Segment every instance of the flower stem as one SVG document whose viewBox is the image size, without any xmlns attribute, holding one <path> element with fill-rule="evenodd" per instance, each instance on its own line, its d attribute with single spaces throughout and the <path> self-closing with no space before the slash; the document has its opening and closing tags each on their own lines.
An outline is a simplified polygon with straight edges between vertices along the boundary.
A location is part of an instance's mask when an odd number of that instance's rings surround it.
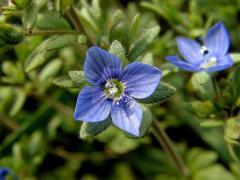
<svg viewBox="0 0 240 180">
<path fill-rule="evenodd" d="M 214 87 L 215 95 L 216 93 L 216 98 L 219 98 L 221 96 L 221 92 L 220 92 L 217 82 L 216 77 L 213 73 L 212 78 L 212 82 Z"/>
<path fill-rule="evenodd" d="M 43 30 L 39 31 L 41 30 L 35 30 L 37 31 L 26 32 L 26 35 L 30 36 L 37 35 L 42 35 L 47 36 L 56 35 L 71 34 L 78 34 L 80 33 L 76 31 L 64 30 Z"/>
<path fill-rule="evenodd" d="M 19 126 L 16 122 L 5 115 L 1 113 L 0 114 L 0 122 L 10 129 L 10 130 L 14 131 L 18 129 L 19 127 Z"/>
<path fill-rule="evenodd" d="M 230 155 L 235 162 L 239 164 L 240 164 L 240 160 L 239 159 L 235 153 L 234 148 L 232 144 L 229 143 L 227 144 Z"/>
<path fill-rule="evenodd" d="M 80 21 L 79 20 L 79 19 L 73 7 L 71 6 L 67 12 L 67 14 L 69 18 L 73 24 L 75 28 L 78 32 L 83 32 L 82 26 Z"/>
<path fill-rule="evenodd" d="M 157 120 L 155 119 L 153 119 L 153 121 L 152 132 L 155 137 L 158 141 L 162 147 L 164 151 L 168 157 L 179 173 L 183 176 L 188 177 L 190 174 L 190 172 L 179 154 L 174 146 L 172 142 L 165 132 L 160 126 Z"/>
</svg>

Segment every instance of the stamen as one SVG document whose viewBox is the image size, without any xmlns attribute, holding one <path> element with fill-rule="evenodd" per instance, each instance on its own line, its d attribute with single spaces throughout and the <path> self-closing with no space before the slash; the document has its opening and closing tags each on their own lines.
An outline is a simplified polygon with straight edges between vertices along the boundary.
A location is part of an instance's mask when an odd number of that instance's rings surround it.
<svg viewBox="0 0 240 180">
<path fill-rule="evenodd" d="M 106 97 L 115 100 L 113 101 L 118 100 L 119 100 L 119 97 L 120 99 L 123 94 L 125 89 L 125 88 L 124 84 L 118 80 L 112 79 L 108 81 L 107 81 L 105 85 L 105 91 L 104 89 L 105 95 Z"/>
<path fill-rule="evenodd" d="M 199 51 L 200 51 L 200 53 L 204 56 L 208 54 L 209 52 L 210 51 L 206 48 L 208 47 L 202 46 Z"/>
<path fill-rule="evenodd" d="M 216 57 L 211 57 L 210 59 L 200 65 L 200 68 L 206 69 L 212 67 L 216 65 L 217 61 Z"/>
</svg>

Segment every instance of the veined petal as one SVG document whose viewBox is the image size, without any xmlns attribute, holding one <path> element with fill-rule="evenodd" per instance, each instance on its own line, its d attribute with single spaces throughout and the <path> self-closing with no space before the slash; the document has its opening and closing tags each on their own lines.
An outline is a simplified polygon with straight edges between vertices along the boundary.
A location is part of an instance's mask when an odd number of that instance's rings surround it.
<svg viewBox="0 0 240 180">
<path fill-rule="evenodd" d="M 126 96 L 125 95 L 122 99 L 117 102 L 114 102 L 112 106 L 111 114 L 112 116 L 112 120 L 115 125 L 124 131 L 136 136 L 139 136 L 140 127 L 142 118 L 142 110 L 140 106 L 133 98 Z"/>
<path fill-rule="evenodd" d="M 200 52 L 201 46 L 200 44 L 195 41 L 191 39 L 187 38 L 178 37 L 177 40 L 178 50 L 179 48 L 180 53 L 184 58 L 187 61 L 192 64 L 199 64 L 203 61 L 203 57 Z"/>
<path fill-rule="evenodd" d="M 217 22 L 212 28 L 211 27 L 207 33 L 206 38 L 204 44 L 209 50 L 210 54 L 211 54 L 217 57 L 222 56 L 226 54 L 228 50 L 230 45 L 230 41 L 228 33 L 226 29 L 222 23 L 221 22 Z"/>
<path fill-rule="evenodd" d="M 180 68 L 184 70 L 189 71 L 195 72 L 202 71 L 202 69 L 201 69 L 196 65 L 191 64 L 180 59 L 179 57 L 175 56 L 167 56 L 166 59 L 171 63 Z"/>
<path fill-rule="evenodd" d="M 151 95 L 155 90 L 162 76 L 162 72 L 159 69 L 149 65 L 138 62 L 135 62 L 130 64 L 124 69 L 121 77 L 121 81 L 126 84 L 126 93 L 131 96 L 135 98 L 145 98 Z"/>
<path fill-rule="evenodd" d="M 120 76 L 122 69 L 121 65 L 121 61 L 115 56 L 100 48 L 96 46 L 94 46 L 89 49 L 87 53 L 85 62 L 84 67 L 85 76 L 88 81 L 94 85 L 102 85 L 106 80 L 111 79 L 111 78 L 116 79 Z"/>
<path fill-rule="evenodd" d="M 228 54 L 219 58 L 216 65 L 212 67 L 207 69 L 207 72 L 213 72 L 223 70 L 228 68 L 232 66 L 233 65 L 233 61 L 230 55 Z"/>
<path fill-rule="evenodd" d="M 78 96 L 74 114 L 74 119 L 89 122 L 93 122 L 102 121 L 102 120 L 106 119 L 110 112 L 111 106 L 111 102 L 105 98 L 104 92 L 102 88 L 98 87 L 93 87 L 87 86 L 82 89 Z"/>
<path fill-rule="evenodd" d="M 11 173 L 11 170 L 9 168 L 1 167 L 0 168 L 0 180 L 4 179 L 4 178 L 7 174 Z"/>
</svg>

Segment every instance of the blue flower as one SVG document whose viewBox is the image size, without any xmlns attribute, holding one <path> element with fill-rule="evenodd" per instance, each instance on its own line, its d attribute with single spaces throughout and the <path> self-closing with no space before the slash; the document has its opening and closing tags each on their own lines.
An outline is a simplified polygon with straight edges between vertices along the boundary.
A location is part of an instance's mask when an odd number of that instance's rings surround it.
<svg viewBox="0 0 240 180">
<path fill-rule="evenodd" d="M 228 55 L 228 50 L 230 45 L 230 41 L 228 33 L 224 26 L 221 22 L 218 22 L 208 31 L 204 42 L 202 47 L 198 42 L 191 39 L 181 37 L 177 38 L 177 43 L 180 53 L 186 61 L 181 60 L 178 56 L 167 56 L 166 58 L 168 61 L 176 66 L 188 71 L 198 72 L 203 71 L 211 72 L 218 71 L 231 67 L 233 65 L 233 61 L 229 54 Z"/>
<path fill-rule="evenodd" d="M 6 175 L 7 175 L 12 172 L 11 171 L 9 168 L 1 167 L 0 168 L 0 180 L 4 180 Z"/>
<path fill-rule="evenodd" d="M 140 106 L 134 98 L 141 99 L 148 97 L 154 92 L 161 78 L 162 74 L 160 70 L 152 66 L 138 62 L 136 62 L 129 64 L 123 69 L 119 58 L 96 46 L 89 48 L 87 53 L 84 68 L 85 77 L 92 85 L 83 88 L 79 94 L 77 100 L 74 116 L 75 119 L 87 122 L 96 122 L 105 120 L 111 112 L 112 122 L 121 129 L 133 135 L 138 136 L 142 118 L 142 110 Z"/>
</svg>

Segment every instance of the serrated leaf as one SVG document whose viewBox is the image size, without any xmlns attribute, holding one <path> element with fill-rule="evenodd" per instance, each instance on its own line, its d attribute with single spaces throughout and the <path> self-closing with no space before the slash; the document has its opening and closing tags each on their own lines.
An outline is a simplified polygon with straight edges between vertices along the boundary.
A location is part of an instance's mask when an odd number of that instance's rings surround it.
<svg viewBox="0 0 240 180">
<path fill-rule="evenodd" d="M 38 7 L 35 1 L 36 0 L 32 0 L 30 4 L 24 9 L 23 14 L 23 24 L 26 29 L 32 29 L 34 25 L 36 22 L 38 14 Z"/>
<path fill-rule="evenodd" d="M 109 116 L 106 120 L 97 122 L 83 122 L 83 123 L 80 130 L 79 137 L 82 139 L 84 139 L 92 137 L 97 135 L 103 132 L 104 131 L 110 126 L 111 122 L 111 118 Z"/>
<path fill-rule="evenodd" d="M 220 127 L 224 125 L 224 123 L 222 121 L 218 120 L 204 120 L 204 121 L 200 123 L 200 126 L 205 128 Z"/>
<path fill-rule="evenodd" d="M 191 79 L 191 83 L 193 88 L 200 97 L 204 100 L 209 100 L 214 98 L 215 94 L 214 87 L 211 78 L 210 74 L 209 74 L 206 72 L 197 72 L 199 73 L 194 73 Z"/>
<path fill-rule="evenodd" d="M 129 61 L 133 61 L 137 59 L 136 58 L 140 56 L 145 50 L 153 41 L 160 31 L 160 27 L 158 26 L 156 26 L 147 30 L 143 34 L 135 44 L 130 50 L 129 55 Z"/>
<path fill-rule="evenodd" d="M 127 63 L 125 52 L 125 50 L 121 43 L 119 41 L 115 40 L 116 41 L 113 41 L 109 49 L 109 53 L 110 53 L 118 57 L 122 62 L 122 64 L 126 65 Z"/>
<path fill-rule="evenodd" d="M 145 104 L 150 104 L 161 103 L 167 100 L 173 95 L 175 94 L 176 90 L 174 87 L 166 83 L 161 81 L 160 83 L 153 94 L 150 96 L 144 99 L 137 99 L 138 102 Z"/>
</svg>

